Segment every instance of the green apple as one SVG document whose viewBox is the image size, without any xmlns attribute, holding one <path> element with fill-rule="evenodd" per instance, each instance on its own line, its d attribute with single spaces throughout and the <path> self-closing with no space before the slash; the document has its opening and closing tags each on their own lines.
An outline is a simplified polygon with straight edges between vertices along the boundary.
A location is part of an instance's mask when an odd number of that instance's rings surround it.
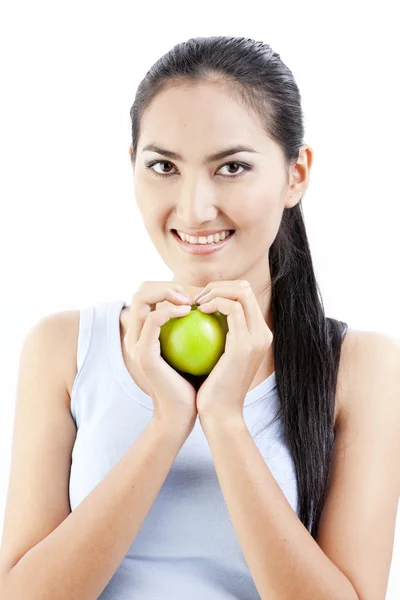
<svg viewBox="0 0 400 600">
<path fill-rule="evenodd" d="M 161 355 L 170 366 L 183 373 L 198 376 L 209 374 L 225 350 L 225 342 L 228 329 L 227 317 L 219 311 L 209 314 L 197 310 L 198 305 L 193 304 L 188 315 L 181 317 L 172 318 L 162 326 L 159 337 L 160 343 Z"/>
</svg>

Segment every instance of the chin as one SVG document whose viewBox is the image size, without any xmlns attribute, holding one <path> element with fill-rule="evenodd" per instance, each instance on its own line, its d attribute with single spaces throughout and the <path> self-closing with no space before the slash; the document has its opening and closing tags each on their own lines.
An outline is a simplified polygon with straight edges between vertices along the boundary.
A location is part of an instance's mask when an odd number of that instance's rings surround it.
<svg viewBox="0 0 400 600">
<path fill-rule="evenodd" d="M 241 278 L 237 273 L 230 273 L 227 271 L 210 267 L 209 269 L 203 267 L 201 270 L 197 266 L 197 272 L 195 273 L 189 270 L 182 270 L 181 265 L 175 269 L 171 267 L 171 271 L 175 274 L 174 276 L 177 281 L 182 282 L 191 287 L 203 289 L 209 282 L 226 281 L 232 281 Z"/>
</svg>

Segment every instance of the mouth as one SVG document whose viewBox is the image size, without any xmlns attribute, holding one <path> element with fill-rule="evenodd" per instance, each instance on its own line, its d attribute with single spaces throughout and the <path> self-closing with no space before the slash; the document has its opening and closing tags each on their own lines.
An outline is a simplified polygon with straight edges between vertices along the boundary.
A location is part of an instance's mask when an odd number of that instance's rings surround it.
<svg viewBox="0 0 400 600">
<path fill-rule="evenodd" d="M 176 229 L 171 229 L 171 233 L 177 242 L 181 249 L 191 254 L 195 254 L 200 255 L 210 254 L 223 248 L 228 244 L 229 244 L 235 234 L 235 230 L 230 230 L 228 235 L 225 239 L 218 242 L 215 242 L 203 244 L 192 244 L 188 242 L 182 240 L 177 233 Z"/>
</svg>

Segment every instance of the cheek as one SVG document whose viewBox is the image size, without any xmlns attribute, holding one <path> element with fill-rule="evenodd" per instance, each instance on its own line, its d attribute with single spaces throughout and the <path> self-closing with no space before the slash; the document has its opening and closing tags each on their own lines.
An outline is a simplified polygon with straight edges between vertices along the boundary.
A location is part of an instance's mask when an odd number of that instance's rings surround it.
<svg viewBox="0 0 400 600">
<path fill-rule="evenodd" d="M 141 211 L 144 223 L 147 230 L 151 236 L 153 240 L 164 236 L 167 232 L 166 228 L 166 224 L 168 220 L 168 214 L 156 207 L 148 205 L 141 207 Z"/>
<path fill-rule="evenodd" d="M 157 191 L 157 186 L 151 185 L 146 176 L 139 172 L 135 174 L 134 181 L 134 195 L 136 199 L 138 205 L 142 213 L 144 214 L 148 211 L 149 207 L 154 206 L 160 201 L 160 193 L 158 189 Z"/>
<path fill-rule="evenodd" d="M 155 190 L 150 186 L 137 177 L 134 183 L 134 194 L 137 206 L 142 216 L 146 229 L 150 232 L 157 232 L 160 228 L 160 224 L 164 224 L 168 213 L 168 205 L 164 202 L 160 200 L 160 192 Z"/>
<path fill-rule="evenodd" d="M 281 203 L 278 194 L 259 192 L 247 195 L 240 208 L 241 220 L 254 227 L 265 228 L 266 224 L 272 224 L 278 220 L 279 221 L 281 213 Z"/>
<path fill-rule="evenodd" d="M 243 227 L 246 231 L 246 234 L 251 235 L 252 239 L 257 240 L 256 246 L 271 246 L 279 229 L 282 217 L 282 203 L 279 198 L 279 195 L 269 195 L 264 192 L 248 200 L 243 206 L 241 222 Z"/>
</svg>

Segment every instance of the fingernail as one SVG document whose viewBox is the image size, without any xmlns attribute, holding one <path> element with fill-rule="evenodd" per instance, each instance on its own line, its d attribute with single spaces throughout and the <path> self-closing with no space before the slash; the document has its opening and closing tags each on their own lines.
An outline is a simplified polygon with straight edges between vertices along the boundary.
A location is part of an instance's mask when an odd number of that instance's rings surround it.
<svg viewBox="0 0 400 600">
<path fill-rule="evenodd" d="M 182 306 L 177 306 L 176 309 L 179 313 L 185 314 L 189 314 L 191 311 L 191 306 L 189 305 L 180 305 Z"/>
<path fill-rule="evenodd" d="M 202 312 L 207 312 L 209 309 L 209 305 L 207 302 L 206 304 L 200 305 L 197 307 L 197 310 L 204 311 Z"/>
</svg>

